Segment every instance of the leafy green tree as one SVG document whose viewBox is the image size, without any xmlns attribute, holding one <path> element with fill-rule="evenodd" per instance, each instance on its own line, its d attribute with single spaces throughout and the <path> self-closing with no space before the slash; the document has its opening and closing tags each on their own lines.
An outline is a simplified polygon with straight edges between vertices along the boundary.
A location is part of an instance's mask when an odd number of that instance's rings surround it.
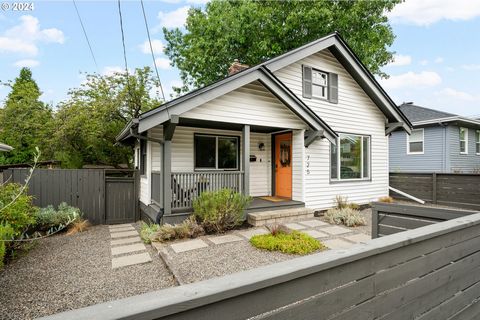
<svg viewBox="0 0 480 320">
<path fill-rule="evenodd" d="M 0 142 L 5 143 L 13 147 L 13 151 L 0 153 L 0 164 L 24 163 L 32 161 L 35 153 L 35 148 L 39 146 L 44 160 L 52 156 L 52 151 L 51 147 L 47 142 L 49 136 L 52 130 L 52 111 L 50 107 L 39 100 L 41 93 L 37 84 L 32 77 L 32 72 L 27 68 L 22 68 L 19 75 L 13 83 L 9 82 L 3 84 L 9 86 L 11 90 L 7 97 L 0 115 Z"/>
<path fill-rule="evenodd" d="M 141 69 L 136 69 L 134 73 L 129 75 L 127 85 L 127 77 L 125 73 L 115 73 L 111 75 L 101 75 L 97 74 L 87 75 L 86 80 L 80 87 L 70 90 L 68 100 L 60 104 L 55 117 L 55 131 L 53 135 L 53 143 L 56 147 L 55 158 L 62 161 L 62 166 L 73 168 L 79 168 L 86 164 L 114 165 L 131 163 L 132 150 L 128 147 L 117 145 L 115 138 L 128 121 L 139 116 L 139 114 L 159 105 L 160 101 L 155 91 L 158 86 L 157 80 L 153 76 L 150 68 L 146 67 Z"/>
<path fill-rule="evenodd" d="M 249 65 L 254 65 L 298 47 L 335 31 L 341 34 L 370 71 L 381 76 L 386 76 L 380 68 L 391 61 L 393 53 L 387 49 L 393 42 L 394 36 L 385 13 L 391 10 L 401 0 L 371 0 L 351 1 L 329 0 L 304 1 L 290 0 L 279 1 L 221 0 L 214 0 L 206 5 L 205 11 L 195 8 L 189 10 L 184 32 L 178 28 L 169 30 L 163 29 L 167 43 L 165 52 L 175 66 L 179 68 L 184 85 L 183 90 L 206 85 L 226 76 L 228 68 L 235 58 Z"/>
</svg>

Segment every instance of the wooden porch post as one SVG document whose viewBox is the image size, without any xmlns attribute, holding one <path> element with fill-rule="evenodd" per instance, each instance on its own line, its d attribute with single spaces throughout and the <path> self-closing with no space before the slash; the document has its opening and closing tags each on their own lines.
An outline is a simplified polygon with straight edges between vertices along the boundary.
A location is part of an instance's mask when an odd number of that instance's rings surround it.
<svg viewBox="0 0 480 320">
<path fill-rule="evenodd" d="M 170 121 L 163 125 L 163 134 L 164 138 L 163 151 L 163 198 L 164 215 L 170 215 L 172 212 L 171 204 L 172 198 L 171 171 L 172 163 L 172 140 L 175 129 L 179 121 L 179 117 L 173 114 Z"/>
<path fill-rule="evenodd" d="M 244 175 L 243 180 L 243 192 L 245 195 L 249 195 L 249 183 L 250 161 L 250 127 L 249 125 L 245 125 L 243 126 L 242 135 L 242 143 L 243 157 L 242 162 Z"/>
</svg>

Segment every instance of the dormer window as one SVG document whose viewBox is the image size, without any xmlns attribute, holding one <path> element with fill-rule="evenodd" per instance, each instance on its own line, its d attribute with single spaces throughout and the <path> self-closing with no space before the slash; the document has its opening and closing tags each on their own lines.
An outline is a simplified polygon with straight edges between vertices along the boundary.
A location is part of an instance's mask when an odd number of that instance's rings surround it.
<svg viewBox="0 0 480 320">
<path fill-rule="evenodd" d="M 328 98 L 328 74 L 324 72 L 314 69 L 312 69 L 312 96 L 314 97 L 326 99 Z"/>
<path fill-rule="evenodd" d="M 338 75 L 334 73 L 324 71 L 304 65 L 302 66 L 303 72 L 303 97 L 309 99 L 316 98 L 314 99 L 326 100 L 331 103 L 338 103 Z"/>
</svg>

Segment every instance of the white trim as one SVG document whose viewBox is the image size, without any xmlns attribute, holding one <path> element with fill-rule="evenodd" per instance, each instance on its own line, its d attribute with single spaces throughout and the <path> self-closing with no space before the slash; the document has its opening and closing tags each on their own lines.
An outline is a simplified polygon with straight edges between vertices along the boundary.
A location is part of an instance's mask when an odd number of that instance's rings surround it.
<svg viewBox="0 0 480 320">
<path fill-rule="evenodd" d="M 407 140 L 406 138 L 407 144 L 406 148 L 407 152 L 407 155 L 423 155 L 425 150 L 425 143 L 424 132 L 424 128 L 420 128 L 416 129 L 412 129 L 412 133 L 413 135 L 413 131 L 420 130 L 422 131 L 422 141 L 421 139 L 422 145 L 422 151 L 420 152 L 411 152 L 410 149 L 410 137 L 411 135 L 406 134 Z M 419 141 L 412 141 L 415 142 L 421 142 Z"/>
<path fill-rule="evenodd" d="M 367 181 L 371 181 L 372 170 L 371 169 L 372 164 L 371 163 L 371 136 L 369 135 L 358 134 L 346 133 L 338 133 L 339 137 L 337 138 L 337 142 L 335 146 L 336 150 L 337 174 L 337 178 L 331 178 L 331 151 L 329 148 L 329 153 L 330 171 L 329 169 L 330 182 L 342 182 Z M 360 147 L 361 151 L 360 160 L 360 178 L 341 179 L 341 145 L 340 141 L 344 136 L 349 136 L 360 137 Z M 368 177 L 364 177 L 364 148 L 363 144 L 366 137 L 368 142 L 369 148 L 369 153 L 367 158 L 369 163 L 368 164 Z M 330 148 L 332 147 L 330 143 Z"/>
<path fill-rule="evenodd" d="M 459 140 L 460 154 L 468 155 L 468 135 L 469 131 L 468 128 L 463 127 L 459 127 Z M 460 133 L 462 129 L 465 130 L 465 139 L 463 140 L 461 140 Z M 461 150 L 461 142 L 464 141 L 465 143 L 465 150 L 463 153 Z"/>
<path fill-rule="evenodd" d="M 455 117 L 449 117 L 439 118 L 414 122 L 412 122 L 412 125 L 415 126 L 429 124 L 435 124 L 445 122 L 461 121 L 462 122 L 480 125 L 480 121 L 474 119 L 470 119 L 465 117 L 457 116 L 453 116 Z"/>
</svg>

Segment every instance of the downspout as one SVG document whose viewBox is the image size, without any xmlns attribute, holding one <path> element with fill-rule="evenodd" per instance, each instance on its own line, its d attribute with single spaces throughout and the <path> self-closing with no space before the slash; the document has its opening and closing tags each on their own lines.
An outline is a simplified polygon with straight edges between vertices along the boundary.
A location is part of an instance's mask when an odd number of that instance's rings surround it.
<svg viewBox="0 0 480 320">
<path fill-rule="evenodd" d="M 165 144 L 164 143 L 164 141 L 160 139 L 157 139 L 146 136 L 139 135 L 133 131 L 133 128 L 130 128 L 130 134 L 131 136 L 140 140 L 144 140 L 158 143 L 161 145 Z M 160 210 L 157 215 L 155 219 L 155 223 L 159 225 L 164 214 L 164 209 L 162 208 L 160 208 Z"/>
</svg>

